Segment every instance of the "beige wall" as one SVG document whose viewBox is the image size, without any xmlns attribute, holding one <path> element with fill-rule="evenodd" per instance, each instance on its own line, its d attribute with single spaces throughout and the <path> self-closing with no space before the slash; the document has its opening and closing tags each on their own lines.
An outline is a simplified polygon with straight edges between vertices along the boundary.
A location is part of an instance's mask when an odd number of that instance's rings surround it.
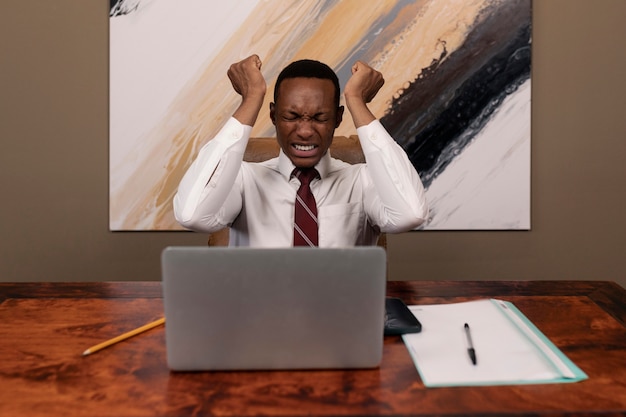
<svg viewBox="0 0 626 417">
<path fill-rule="evenodd" d="M 23 0 L 4 3 L 0 17 L 0 208 L 0 281 L 159 280 L 159 252 L 167 245 L 204 244 L 205 236 L 187 232 L 128 233 L 108 232 L 108 2 L 103 0 Z M 626 162 L 626 27 L 622 20 L 626 13 L 625 0 L 539 0 L 533 1 L 532 232 L 418 232 L 389 237 L 390 279 L 591 279 L 614 280 L 626 287 Z"/>
</svg>

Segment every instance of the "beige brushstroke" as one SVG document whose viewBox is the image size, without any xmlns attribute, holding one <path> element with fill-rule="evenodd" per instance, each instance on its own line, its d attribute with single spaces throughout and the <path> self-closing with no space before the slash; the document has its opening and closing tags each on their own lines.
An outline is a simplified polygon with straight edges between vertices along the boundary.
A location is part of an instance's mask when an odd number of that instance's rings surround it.
<svg viewBox="0 0 626 417">
<path fill-rule="evenodd" d="M 179 229 L 172 215 L 171 200 L 181 177 L 202 144 L 215 135 L 234 110 L 240 98 L 234 93 L 226 76 L 226 71 L 231 63 L 238 61 L 253 53 L 263 56 L 283 55 L 285 46 L 294 45 L 294 39 L 305 39 L 307 26 L 301 24 L 309 16 L 314 16 L 319 6 L 318 2 L 273 1 L 261 3 L 215 57 L 208 60 L 202 73 L 195 79 L 190 81 L 169 108 L 167 113 L 161 120 L 141 141 L 143 148 L 130 154 L 123 162 L 135 165 L 133 175 L 129 176 L 125 184 L 112 191 L 110 210 L 114 222 L 121 221 L 121 230 L 139 230 L 154 229 L 158 230 Z M 264 72 L 268 78 L 267 71 L 272 71 L 271 65 L 264 65 Z"/>
</svg>

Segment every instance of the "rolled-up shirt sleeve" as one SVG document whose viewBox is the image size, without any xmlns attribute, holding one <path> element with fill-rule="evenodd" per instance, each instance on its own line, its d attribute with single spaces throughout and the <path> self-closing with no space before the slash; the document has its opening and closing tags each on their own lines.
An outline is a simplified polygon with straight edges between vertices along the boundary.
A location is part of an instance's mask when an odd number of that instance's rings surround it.
<svg viewBox="0 0 626 417">
<path fill-rule="evenodd" d="M 366 209 L 373 221 L 383 232 L 396 233 L 407 231 L 417 228 L 427 220 L 428 208 L 425 196 L 425 190 L 417 172 L 405 152 L 393 139 L 377 119 L 368 125 L 360 127 L 357 131 L 366 160 L 368 182 L 372 184 L 376 192 L 376 198 L 369 198 Z"/>
<path fill-rule="evenodd" d="M 235 186 L 252 127 L 243 124 L 231 117 L 214 138 L 202 147 L 197 157 L 183 176 L 173 201 L 175 219 L 185 228 L 205 232 L 213 232 L 227 226 L 239 213 L 241 209 L 241 197 Z"/>
</svg>

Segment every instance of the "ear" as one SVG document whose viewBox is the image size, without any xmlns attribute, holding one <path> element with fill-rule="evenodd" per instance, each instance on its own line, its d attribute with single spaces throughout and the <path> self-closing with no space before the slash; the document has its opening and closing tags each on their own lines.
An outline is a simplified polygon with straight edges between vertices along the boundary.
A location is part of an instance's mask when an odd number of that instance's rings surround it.
<svg viewBox="0 0 626 417">
<path fill-rule="evenodd" d="M 336 117 L 336 121 L 335 128 L 338 128 L 342 121 L 343 117 L 344 110 L 344 106 L 339 106 L 337 110 Z"/>
<path fill-rule="evenodd" d="M 272 122 L 275 126 L 276 123 L 275 108 L 275 103 L 271 102 L 270 105 L 270 118 Z"/>
</svg>

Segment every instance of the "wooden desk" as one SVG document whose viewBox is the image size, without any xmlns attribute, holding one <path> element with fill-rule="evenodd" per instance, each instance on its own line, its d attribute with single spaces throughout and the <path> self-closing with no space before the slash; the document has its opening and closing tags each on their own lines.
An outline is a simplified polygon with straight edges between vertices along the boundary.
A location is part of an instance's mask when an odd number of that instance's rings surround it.
<svg viewBox="0 0 626 417">
<path fill-rule="evenodd" d="M 489 297 L 511 300 L 571 359 L 588 374 L 589 380 L 571 384 L 443 388 L 425 388 L 399 336 L 385 338 L 383 362 L 379 369 L 344 371 L 170 373 L 166 366 L 163 328 L 158 328 L 87 357 L 80 355 L 88 347 L 162 316 L 161 283 L 50 283 L 0 284 L 0 416 L 119 416 L 292 415 L 546 415 L 581 415 L 599 412 L 603 415 L 626 415 L 626 290 L 610 282 L 521 282 L 390 282 L 388 295 L 401 297 L 409 304 L 452 302 Z"/>
</svg>

